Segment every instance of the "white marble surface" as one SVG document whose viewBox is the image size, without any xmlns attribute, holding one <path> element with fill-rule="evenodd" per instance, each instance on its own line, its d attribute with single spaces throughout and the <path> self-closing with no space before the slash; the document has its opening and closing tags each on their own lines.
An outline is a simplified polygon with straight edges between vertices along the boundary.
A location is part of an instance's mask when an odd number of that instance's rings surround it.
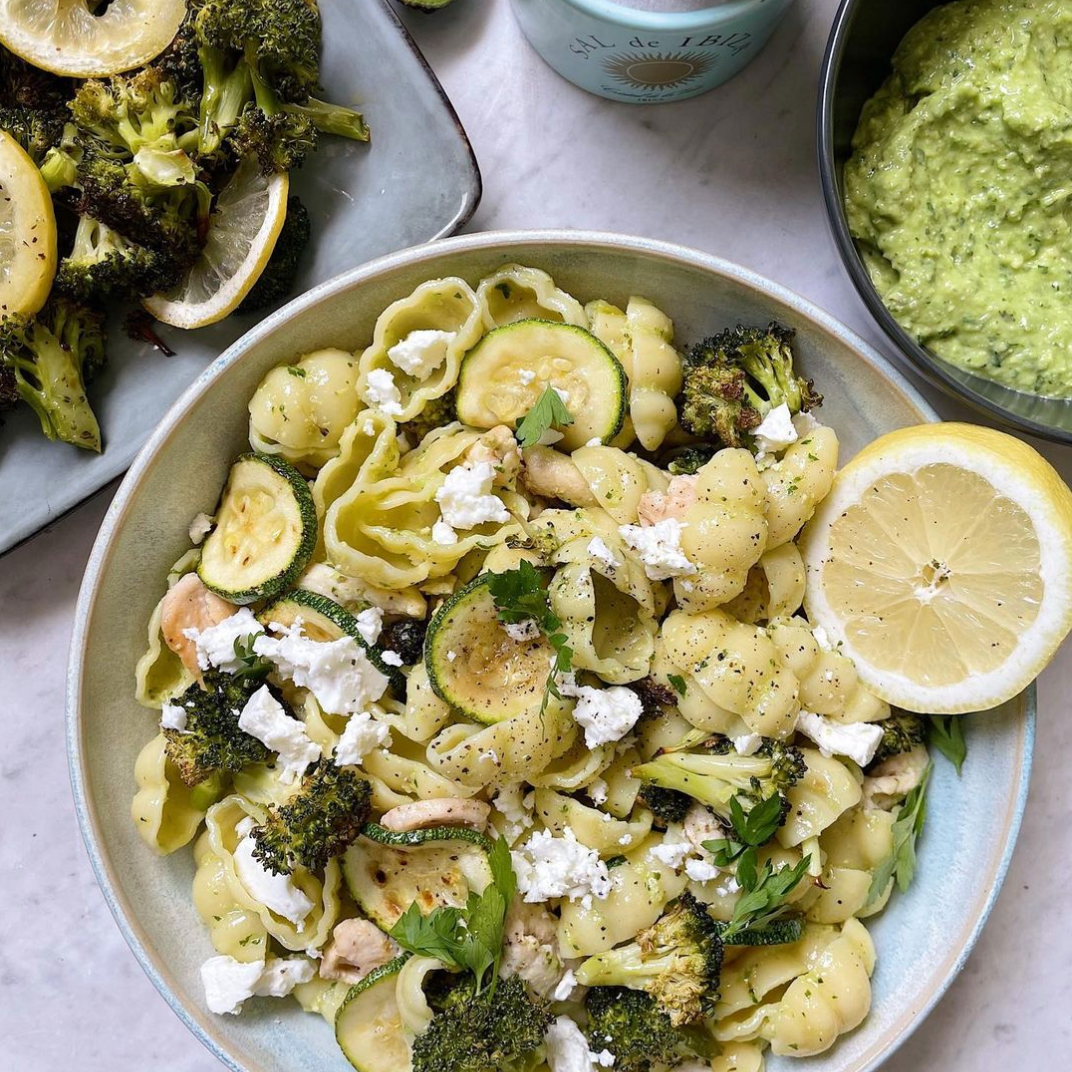
<svg viewBox="0 0 1072 1072">
<path fill-rule="evenodd" d="M 826 230 L 814 161 L 814 101 L 820 58 L 837 0 L 801 0 L 766 51 L 734 82 L 711 95 L 678 105 L 646 108 L 612 104 L 577 91 L 541 64 L 517 33 L 505 0 L 460 0 L 455 8 L 434 17 L 405 17 L 446 86 L 473 141 L 485 175 L 485 199 L 470 229 L 563 226 L 633 232 L 693 245 L 747 265 L 806 295 L 877 343 L 878 337 L 840 268 Z M 204 1072 L 220 1067 L 167 1009 L 126 948 L 95 886 L 75 822 L 68 784 L 63 735 L 63 677 L 72 613 L 82 569 L 112 488 L 0 563 L 0 677 L 4 706 L 0 777 L 0 1066 L 21 1072 L 112 1072 L 129 1069 Z M 1043 677 L 1036 766 L 1024 828 L 1003 893 L 969 965 L 936 1011 L 887 1065 L 888 1072 L 995 1072 L 1013 1067 L 1049 1072 L 1072 1068 L 1072 832 L 1067 767 L 1072 731 L 1061 697 L 1072 691 L 1072 651 L 1066 650 Z M 1072 471 L 1072 453 L 1047 449 L 1067 477 Z"/>
</svg>

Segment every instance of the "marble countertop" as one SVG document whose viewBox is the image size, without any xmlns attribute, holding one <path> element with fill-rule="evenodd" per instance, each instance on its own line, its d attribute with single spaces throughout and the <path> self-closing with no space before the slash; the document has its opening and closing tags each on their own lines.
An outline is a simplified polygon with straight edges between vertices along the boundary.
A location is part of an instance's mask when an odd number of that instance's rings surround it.
<svg viewBox="0 0 1072 1072">
<path fill-rule="evenodd" d="M 764 53 L 736 80 L 712 94 L 676 105 L 645 107 L 618 105 L 587 95 L 559 78 L 530 51 L 513 23 L 506 0 L 464 0 L 438 16 L 404 16 L 451 97 L 475 146 L 485 180 L 484 200 L 468 230 L 508 227 L 580 227 L 634 233 L 691 245 L 748 266 L 810 298 L 881 347 L 881 340 L 843 272 L 826 229 L 814 155 L 815 91 L 822 53 L 837 0 L 799 2 Z M 74 603 L 85 562 L 114 485 L 0 563 L 0 663 L 5 711 L 0 773 L 0 1065 L 23 1072 L 113 1072 L 126 1069 L 206 1072 L 220 1067 L 169 1011 L 124 945 L 93 879 L 73 814 L 63 740 L 64 671 Z M 1067 646 L 1041 680 L 1037 757 L 1025 822 L 1004 890 L 976 949 L 942 1003 L 886 1066 L 887 1072 L 996 1072 L 1014 1067 L 1050 1072 L 1072 1067 L 1072 899 L 1072 796 L 1067 789 L 1067 756 L 1072 748 L 1072 719 L 1064 719 L 1062 697 L 1072 692 L 1072 650 Z M 1044 447 L 1066 477 L 1072 476 L 1072 451 Z M 945 416 L 963 416 L 938 398 Z"/>
</svg>

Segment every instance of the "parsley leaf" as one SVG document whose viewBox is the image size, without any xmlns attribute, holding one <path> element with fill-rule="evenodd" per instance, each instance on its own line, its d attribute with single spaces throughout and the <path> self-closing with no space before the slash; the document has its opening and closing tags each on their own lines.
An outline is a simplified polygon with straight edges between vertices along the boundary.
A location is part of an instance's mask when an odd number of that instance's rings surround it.
<svg viewBox="0 0 1072 1072">
<path fill-rule="evenodd" d="M 515 435 L 520 446 L 526 448 L 536 445 L 546 432 L 554 426 L 561 428 L 574 424 L 574 419 L 558 392 L 549 384 L 517 427 Z"/>
<path fill-rule="evenodd" d="M 736 838 L 707 841 L 703 842 L 703 847 L 713 854 L 717 866 L 724 867 L 741 857 L 747 848 L 757 848 L 769 841 L 781 824 L 782 808 L 782 798 L 777 792 L 745 812 L 737 796 L 729 800 L 730 819 Z"/>
<path fill-rule="evenodd" d="M 929 721 L 928 744 L 933 746 L 943 755 L 952 762 L 959 777 L 967 752 L 967 747 L 963 732 L 963 722 L 958 716 L 931 716 Z"/>
<path fill-rule="evenodd" d="M 686 694 L 686 682 L 682 675 L 670 674 L 668 678 L 669 683 L 680 696 L 684 697 Z"/>
<path fill-rule="evenodd" d="M 252 633 L 243 638 L 236 637 L 233 646 L 235 656 L 242 664 L 234 673 L 235 677 L 263 678 L 269 673 L 272 667 L 271 661 L 254 653 L 254 643 L 260 633 Z"/>
<path fill-rule="evenodd" d="M 913 878 L 916 865 L 915 843 L 924 825 L 926 811 L 925 793 L 933 767 L 929 763 L 919 784 L 906 795 L 893 826 L 893 848 L 891 853 L 875 870 L 865 907 L 870 905 L 883 895 L 891 879 L 895 879 L 901 892 L 906 891 Z"/>
</svg>

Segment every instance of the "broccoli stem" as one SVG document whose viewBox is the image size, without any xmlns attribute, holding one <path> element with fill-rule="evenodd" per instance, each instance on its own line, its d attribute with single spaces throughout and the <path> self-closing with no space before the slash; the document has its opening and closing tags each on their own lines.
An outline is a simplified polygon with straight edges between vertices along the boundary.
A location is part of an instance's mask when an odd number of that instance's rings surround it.
<svg viewBox="0 0 1072 1072">
<path fill-rule="evenodd" d="M 310 120 L 316 128 L 325 133 L 366 142 L 370 139 L 369 128 L 360 112 L 310 97 L 304 105 L 284 104 L 283 111 L 304 116 Z"/>
</svg>

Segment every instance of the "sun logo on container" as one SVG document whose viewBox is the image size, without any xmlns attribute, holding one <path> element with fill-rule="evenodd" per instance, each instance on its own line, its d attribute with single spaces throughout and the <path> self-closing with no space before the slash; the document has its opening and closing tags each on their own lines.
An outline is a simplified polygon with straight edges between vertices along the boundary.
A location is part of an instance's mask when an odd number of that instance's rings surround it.
<svg viewBox="0 0 1072 1072">
<path fill-rule="evenodd" d="M 696 52 L 673 52 L 669 53 L 634 53 L 624 54 L 605 60 L 603 67 L 607 74 L 619 82 L 641 89 L 674 89 L 683 87 L 705 75 L 714 65 L 713 60 L 705 54 Z"/>
</svg>

